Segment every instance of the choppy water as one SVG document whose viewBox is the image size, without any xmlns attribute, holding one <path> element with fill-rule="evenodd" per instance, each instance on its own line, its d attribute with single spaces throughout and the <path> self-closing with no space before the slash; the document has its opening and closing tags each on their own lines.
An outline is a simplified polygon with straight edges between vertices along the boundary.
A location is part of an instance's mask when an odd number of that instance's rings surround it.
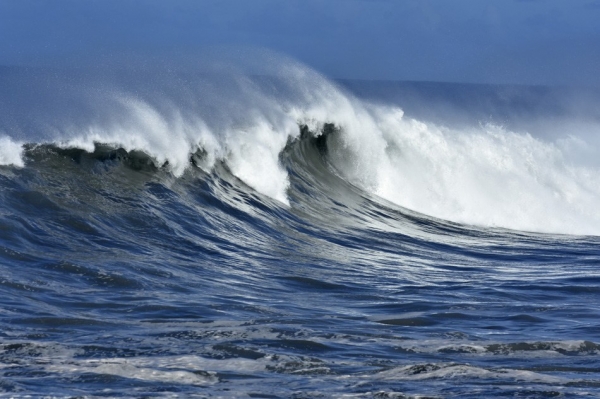
<svg viewBox="0 0 600 399">
<path fill-rule="evenodd" d="M 574 115 L 565 125 L 581 129 L 539 136 L 529 124 L 537 114 L 513 99 L 527 97 L 530 105 L 553 99 L 541 114 L 546 118 L 559 107 L 556 91 L 535 92 L 528 88 L 497 89 L 439 85 L 434 98 L 450 98 L 457 110 L 466 107 L 456 99 L 469 90 L 491 101 L 472 111 L 472 116 L 499 100 L 511 118 L 464 125 L 466 114 L 445 124 L 424 119 L 438 109 L 438 118 L 446 118 L 451 109 L 431 100 L 431 85 L 409 87 L 436 106 L 421 108 L 409 101 L 406 116 L 386 93 L 407 94 L 407 85 L 366 92 L 364 82 L 345 89 L 298 65 L 286 65 L 286 72 L 275 80 L 243 76 L 154 80 L 151 87 L 129 78 L 101 80 L 36 71 L 4 70 L 2 76 L 0 177 L 0 393 L 5 396 L 90 396 L 309 397 L 597 397 L 600 391 L 600 224 L 595 115 Z"/>
</svg>

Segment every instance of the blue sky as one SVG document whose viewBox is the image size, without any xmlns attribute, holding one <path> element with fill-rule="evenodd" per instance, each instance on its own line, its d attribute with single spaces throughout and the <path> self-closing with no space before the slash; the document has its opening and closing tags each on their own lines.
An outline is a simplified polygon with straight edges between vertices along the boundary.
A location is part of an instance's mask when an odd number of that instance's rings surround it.
<svg viewBox="0 0 600 399">
<path fill-rule="evenodd" d="M 99 52 L 147 54 L 157 56 L 178 52 L 201 57 L 212 49 L 224 47 L 265 47 L 295 58 L 329 76 L 339 78 L 449 81 L 460 82 L 600 85 L 600 0 L 179 0 L 161 1 L 117 0 L 0 0 L 0 64 L 30 64 L 46 60 L 75 58 Z"/>
</svg>

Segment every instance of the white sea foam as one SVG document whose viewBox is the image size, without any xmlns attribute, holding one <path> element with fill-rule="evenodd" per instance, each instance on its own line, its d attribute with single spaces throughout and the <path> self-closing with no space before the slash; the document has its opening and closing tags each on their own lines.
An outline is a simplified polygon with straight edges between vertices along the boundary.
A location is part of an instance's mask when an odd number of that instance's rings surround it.
<svg viewBox="0 0 600 399">
<path fill-rule="evenodd" d="M 386 140 L 386 150 L 380 154 L 381 159 L 374 165 L 369 161 L 361 160 L 365 168 L 374 168 L 377 172 L 376 194 L 405 207 L 428 215 L 459 222 L 487 226 L 495 226 L 521 230 L 564 233 L 595 234 L 600 233 L 600 212 L 596 205 L 600 197 L 600 181 L 597 167 L 578 165 L 575 160 L 567 158 L 558 143 L 545 142 L 529 135 L 510 132 L 498 126 L 488 125 L 466 131 L 455 131 L 414 120 L 401 118 L 400 114 L 376 109 L 378 125 Z"/>
<path fill-rule="evenodd" d="M 228 150 L 227 160 L 233 174 L 258 191 L 281 202 L 289 205 L 286 193 L 289 183 L 287 173 L 279 164 L 278 155 L 285 145 L 288 136 L 294 134 L 297 126 L 288 126 L 287 131 L 283 134 L 274 130 L 273 126 L 268 126 L 263 120 L 256 125 L 243 132 L 229 132 L 226 141 Z"/>
<path fill-rule="evenodd" d="M 504 369 L 496 369 L 490 370 L 483 368 L 464 364 L 438 363 L 436 364 L 428 364 L 403 366 L 380 372 L 375 375 L 375 379 L 412 380 L 445 379 L 475 378 L 488 379 L 499 379 L 550 384 L 564 384 L 571 381 L 568 379 L 524 370 Z"/>
<path fill-rule="evenodd" d="M 168 358 L 164 365 L 159 361 L 153 361 L 151 362 L 144 358 L 138 359 L 132 359 L 112 358 L 110 359 L 97 359 L 81 361 L 77 362 L 73 360 L 61 363 L 50 364 L 46 368 L 47 371 L 68 374 L 91 373 L 112 375 L 126 378 L 157 382 L 201 385 L 214 384 L 218 381 L 214 374 L 197 368 L 197 362 L 192 363 L 184 360 L 178 362 Z"/>
</svg>

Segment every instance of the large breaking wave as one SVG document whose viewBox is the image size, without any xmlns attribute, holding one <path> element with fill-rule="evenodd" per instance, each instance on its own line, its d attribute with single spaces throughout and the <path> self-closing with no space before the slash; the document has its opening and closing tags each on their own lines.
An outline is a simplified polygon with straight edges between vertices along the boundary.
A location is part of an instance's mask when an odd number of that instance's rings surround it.
<svg viewBox="0 0 600 399">
<path fill-rule="evenodd" d="M 431 217 L 467 224 L 540 232 L 600 235 L 600 160 L 599 154 L 585 131 L 566 132 L 562 137 L 549 139 L 510 130 L 498 124 L 484 123 L 459 128 L 407 117 L 399 106 L 360 99 L 342 87 L 304 66 L 288 60 L 270 60 L 271 64 L 264 74 L 250 74 L 216 71 L 205 73 L 186 73 L 119 70 L 108 75 L 78 70 L 3 69 L 1 74 L 2 96 L 0 103 L 0 164 L 26 167 L 37 159 L 33 154 L 41 148 L 79 149 L 89 153 L 121 150 L 130 157 L 137 153 L 155 168 L 162 168 L 179 178 L 189 169 L 198 167 L 210 173 L 219 163 L 227 166 L 231 173 L 257 192 L 276 200 L 283 206 L 290 206 L 289 179 L 291 164 L 282 162 L 282 153 L 309 137 L 321 137 L 318 145 L 330 171 L 369 195 Z"/>
</svg>

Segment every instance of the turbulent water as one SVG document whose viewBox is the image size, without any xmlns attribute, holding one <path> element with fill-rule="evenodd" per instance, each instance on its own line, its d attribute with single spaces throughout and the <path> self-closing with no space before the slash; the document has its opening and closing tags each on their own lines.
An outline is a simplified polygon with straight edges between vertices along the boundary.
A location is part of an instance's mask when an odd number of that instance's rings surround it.
<svg viewBox="0 0 600 399">
<path fill-rule="evenodd" d="M 600 393 L 600 182 L 598 93 L 562 88 L 356 82 L 333 82 L 302 66 L 286 60 L 260 75 L 220 70 L 200 73 L 82 69 L 0 68 L 0 395 L 24 396 L 375 397 L 598 397 Z"/>
</svg>

